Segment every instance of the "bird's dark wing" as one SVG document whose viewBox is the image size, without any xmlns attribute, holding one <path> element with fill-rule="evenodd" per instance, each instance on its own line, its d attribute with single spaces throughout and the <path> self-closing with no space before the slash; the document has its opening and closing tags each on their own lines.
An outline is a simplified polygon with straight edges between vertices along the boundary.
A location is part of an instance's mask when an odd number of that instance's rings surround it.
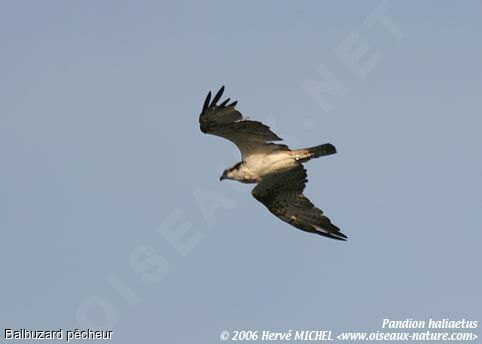
<svg viewBox="0 0 482 344">
<path fill-rule="evenodd" d="M 314 206 L 303 194 L 307 178 L 306 171 L 301 164 L 294 168 L 283 172 L 268 175 L 262 179 L 252 191 L 252 195 L 259 201 L 265 205 L 272 213 L 284 221 L 302 230 L 335 239 L 342 240 L 348 239 L 340 230 L 339 228 L 332 224 L 329 218 L 324 215 L 322 211 Z"/>
<path fill-rule="evenodd" d="M 254 153 L 263 152 L 270 152 L 281 149 L 285 150 L 289 149 L 286 145 L 273 143 L 271 142 L 283 140 L 272 132 L 269 127 L 260 122 L 245 119 L 240 112 L 235 109 L 237 101 L 229 103 L 229 98 L 218 104 L 219 101 L 224 91 L 224 85 L 216 94 L 211 101 L 211 92 L 209 92 L 205 100 L 202 111 L 199 118 L 200 128 L 203 133 L 219 136 L 228 139 L 238 147 L 242 154 L 243 160 L 248 156 Z"/>
</svg>

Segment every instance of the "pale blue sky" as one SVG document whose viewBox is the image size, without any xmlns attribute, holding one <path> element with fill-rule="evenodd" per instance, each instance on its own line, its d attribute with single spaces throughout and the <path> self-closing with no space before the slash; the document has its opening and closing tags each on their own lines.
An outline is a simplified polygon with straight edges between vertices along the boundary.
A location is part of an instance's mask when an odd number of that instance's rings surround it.
<svg viewBox="0 0 482 344">
<path fill-rule="evenodd" d="M 0 229 L 0 268 L 1 272 L 0 323 L 3 328 L 73 329 L 85 326 L 85 321 L 115 330 L 113 343 L 153 342 L 172 343 L 217 343 L 220 330 L 250 330 L 329 329 L 339 331 L 379 331 L 382 319 L 463 318 L 481 320 L 481 173 L 482 1 L 389 1 L 388 15 L 404 35 L 399 41 L 378 25 L 368 26 L 363 22 L 381 1 L 362 1 L 165 2 L 159 1 L 11 1 L 0 4 L 0 95 Z M 243 114 L 264 121 L 293 148 L 333 142 L 339 154 L 309 162 L 307 195 L 350 237 L 348 242 L 338 242 L 301 232 L 276 219 L 250 195 L 251 186 L 218 181 L 221 169 L 238 161 L 239 154 L 231 143 L 199 132 L 198 115 L 207 92 L 226 84 L 226 96 L 236 99 Z M 383 59 L 360 78 L 334 51 L 352 34 Z M 321 81 L 320 65 L 330 70 L 348 91 L 346 95 L 325 95 L 333 107 L 328 113 L 320 105 L 321 94 L 304 89 L 307 80 Z M 184 220 L 191 239 L 200 241 L 181 252 L 165 231 L 171 218 L 175 229 Z M 144 260 L 147 265 L 135 264 L 139 251 Z M 208 204 L 219 205 L 214 213 L 207 211 Z"/>
</svg>

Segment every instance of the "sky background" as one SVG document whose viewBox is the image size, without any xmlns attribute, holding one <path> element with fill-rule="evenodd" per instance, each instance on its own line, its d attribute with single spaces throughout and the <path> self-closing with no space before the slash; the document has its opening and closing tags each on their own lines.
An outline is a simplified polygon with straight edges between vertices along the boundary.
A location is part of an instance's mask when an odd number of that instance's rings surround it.
<svg viewBox="0 0 482 344">
<path fill-rule="evenodd" d="M 482 185 L 482 96 L 482 1 L 358 1 L 168 2 L 158 1 L 11 1 L 0 4 L 0 233 L 0 328 L 53 329 L 99 328 L 115 330 L 113 342 L 216 343 L 222 330 L 289 330 L 378 331 L 383 319 L 459 319 L 482 320 L 481 233 Z M 294 149 L 329 142 L 336 146 L 339 154 L 314 160 L 307 165 L 309 180 L 306 193 L 349 237 L 349 242 L 340 242 L 305 233 L 278 220 L 250 195 L 251 186 L 219 181 L 222 169 L 239 162 L 239 153 L 230 142 L 200 133 L 197 119 L 206 93 L 225 84 L 225 95 L 239 101 L 238 107 L 245 116 L 264 121 Z M 367 44 L 362 64 L 373 63 L 362 73 L 340 57 L 339 49 L 354 37 L 356 46 Z M 367 19 L 372 12 L 385 6 L 396 32 Z M 322 88 L 328 74 L 337 79 L 338 91 L 328 95 Z"/>
</svg>

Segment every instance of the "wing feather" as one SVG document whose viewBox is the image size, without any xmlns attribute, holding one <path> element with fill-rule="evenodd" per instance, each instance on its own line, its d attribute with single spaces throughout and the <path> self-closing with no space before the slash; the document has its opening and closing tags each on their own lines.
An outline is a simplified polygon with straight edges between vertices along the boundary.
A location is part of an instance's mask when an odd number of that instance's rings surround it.
<svg viewBox="0 0 482 344">
<path fill-rule="evenodd" d="M 212 104 L 216 105 L 219 100 L 224 92 L 224 88 L 225 90 L 224 84 L 219 90 L 213 99 Z"/>
<path fill-rule="evenodd" d="M 235 109 L 237 100 L 228 105 L 230 98 L 224 100 L 221 104 L 217 104 L 224 92 L 224 86 L 222 86 L 211 101 L 211 92 L 209 92 L 204 102 L 202 112 L 199 118 L 200 128 L 203 133 L 219 136 L 229 140 L 235 144 L 241 152 L 243 159 L 251 154 L 261 152 L 271 152 L 275 150 L 288 150 L 287 145 L 274 143 L 272 142 L 283 140 L 277 135 L 266 125 L 258 121 L 254 121 L 243 118 L 242 114 Z"/>
<path fill-rule="evenodd" d="M 301 164 L 296 167 L 287 171 L 269 175 L 263 178 L 252 191 L 253 196 L 267 207 L 269 211 L 284 221 L 302 230 L 338 240 L 346 240 L 347 238 L 340 230 L 339 228 L 332 224 L 329 218 L 307 198 L 303 193 L 307 179 L 306 171 Z"/>
</svg>

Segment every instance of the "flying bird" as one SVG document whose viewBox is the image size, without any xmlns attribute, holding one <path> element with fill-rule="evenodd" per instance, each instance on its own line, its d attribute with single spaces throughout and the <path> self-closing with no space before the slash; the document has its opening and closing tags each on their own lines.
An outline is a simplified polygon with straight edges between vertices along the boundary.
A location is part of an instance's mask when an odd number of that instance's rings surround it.
<svg viewBox="0 0 482 344">
<path fill-rule="evenodd" d="M 247 119 L 236 109 L 237 101 L 230 102 L 229 98 L 218 104 L 224 92 L 224 85 L 211 100 L 211 91 L 207 95 L 199 118 L 200 130 L 204 133 L 222 137 L 234 143 L 241 152 L 242 161 L 225 170 L 220 178 L 220 181 L 227 179 L 256 184 L 251 194 L 260 202 L 266 206 L 269 211 L 282 220 L 297 228 L 307 232 L 314 233 L 330 238 L 340 240 L 346 240 L 347 236 L 340 231 L 320 209 L 315 206 L 303 193 L 307 179 L 307 174 L 303 164 L 314 158 L 336 153 L 335 147 L 328 143 L 308 148 L 291 150 L 286 144 L 275 143 L 282 140 L 263 123 Z"/>
</svg>

